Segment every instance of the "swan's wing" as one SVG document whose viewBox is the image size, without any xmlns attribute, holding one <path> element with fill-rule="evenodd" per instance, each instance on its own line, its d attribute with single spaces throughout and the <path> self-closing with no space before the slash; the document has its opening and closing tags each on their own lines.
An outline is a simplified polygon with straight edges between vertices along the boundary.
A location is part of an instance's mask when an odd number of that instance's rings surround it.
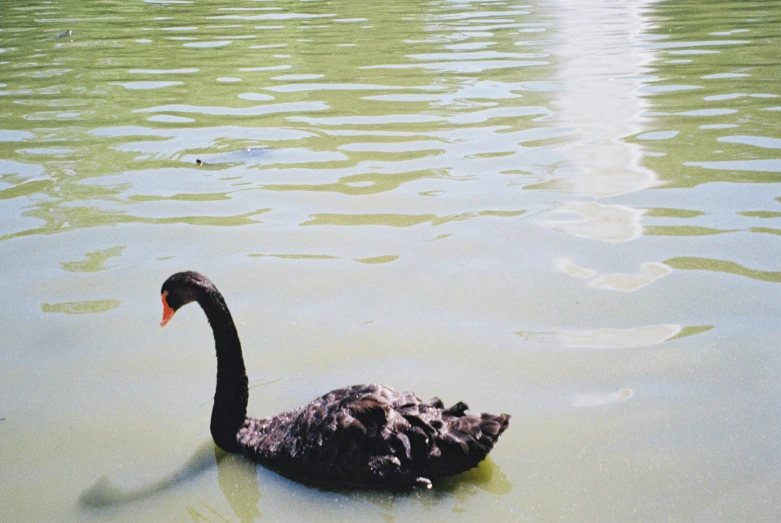
<svg viewBox="0 0 781 523">
<path fill-rule="evenodd" d="M 247 430 L 246 451 L 251 457 L 299 480 L 315 482 L 373 485 L 411 486 L 431 478 L 452 474 L 471 468 L 483 460 L 507 425 L 510 416 L 485 414 L 479 415 L 466 414 L 467 405 L 460 402 L 446 410 L 438 397 L 424 402 L 414 394 L 401 392 L 386 386 L 372 384 L 336 389 L 298 409 L 262 420 L 248 420 L 256 423 Z"/>
</svg>

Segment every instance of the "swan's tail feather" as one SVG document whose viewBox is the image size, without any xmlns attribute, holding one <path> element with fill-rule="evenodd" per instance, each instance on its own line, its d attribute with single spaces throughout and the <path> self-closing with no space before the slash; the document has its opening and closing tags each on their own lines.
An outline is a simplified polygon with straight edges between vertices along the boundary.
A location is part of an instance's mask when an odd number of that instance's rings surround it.
<svg viewBox="0 0 781 523">
<path fill-rule="evenodd" d="M 438 436 L 434 444 L 439 451 L 432 456 L 427 473 L 430 477 L 445 476 L 462 472 L 474 467 L 488 455 L 502 433 L 508 428 L 510 416 L 506 414 L 465 414 L 466 405 L 461 402 L 442 412 L 443 427 L 438 431 Z"/>
</svg>

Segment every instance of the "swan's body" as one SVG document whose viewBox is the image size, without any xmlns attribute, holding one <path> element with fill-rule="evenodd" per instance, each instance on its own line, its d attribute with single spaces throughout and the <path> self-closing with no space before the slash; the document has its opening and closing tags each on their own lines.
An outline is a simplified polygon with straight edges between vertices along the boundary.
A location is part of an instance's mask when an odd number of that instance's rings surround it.
<svg viewBox="0 0 781 523">
<path fill-rule="evenodd" d="M 510 416 L 506 414 L 466 414 L 467 405 L 461 402 L 447 409 L 437 397 L 425 402 L 413 394 L 376 384 L 358 385 L 334 390 L 297 409 L 266 418 L 255 419 L 246 416 L 248 386 L 238 334 L 222 295 L 208 279 L 198 273 L 186 272 L 172 275 L 161 288 L 164 313 L 162 325 L 166 324 L 178 308 L 192 301 L 197 301 L 205 312 L 214 332 L 218 363 L 217 386 L 211 421 L 211 432 L 216 444 L 228 451 L 244 453 L 253 460 L 296 480 L 316 484 L 406 488 L 418 485 L 431 486 L 430 480 L 468 470 L 484 459 L 508 424 Z"/>
</svg>

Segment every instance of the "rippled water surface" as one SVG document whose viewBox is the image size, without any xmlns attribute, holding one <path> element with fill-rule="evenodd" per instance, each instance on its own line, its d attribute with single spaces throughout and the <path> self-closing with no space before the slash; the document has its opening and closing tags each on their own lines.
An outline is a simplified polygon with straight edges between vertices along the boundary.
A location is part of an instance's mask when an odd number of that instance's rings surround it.
<svg viewBox="0 0 781 523">
<path fill-rule="evenodd" d="M 778 287 L 781 280 L 781 4 L 773 0 L 734 2 L 580 0 L 524 4 L 501 1 L 435 0 L 426 2 L 270 1 L 27 2 L 4 0 L 0 9 L 0 284 L 0 464 L 0 520 L 147 521 L 477 521 L 775 520 L 781 512 L 781 371 Z M 413 493 L 323 491 L 299 485 L 212 447 L 208 428 L 215 369 L 211 332 L 199 308 L 191 305 L 161 330 L 159 289 L 166 276 L 185 268 L 203 271 L 222 289 L 239 325 L 251 384 L 250 412 L 259 417 L 297 406 L 334 387 L 371 381 L 470 404 L 473 410 L 512 413 L 513 421 L 489 459 L 476 470 Z"/>
</svg>

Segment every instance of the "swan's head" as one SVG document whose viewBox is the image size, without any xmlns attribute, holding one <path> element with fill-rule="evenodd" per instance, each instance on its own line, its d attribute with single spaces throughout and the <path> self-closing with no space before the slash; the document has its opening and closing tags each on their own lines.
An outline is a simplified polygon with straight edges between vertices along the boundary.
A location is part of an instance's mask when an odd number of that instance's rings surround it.
<svg viewBox="0 0 781 523">
<path fill-rule="evenodd" d="M 161 297 L 163 308 L 163 317 L 161 322 L 161 326 L 165 326 L 170 320 L 178 309 L 187 304 L 197 299 L 204 289 L 213 287 L 213 284 L 204 276 L 196 272 L 189 271 L 174 274 L 166 280 L 161 289 Z"/>
</svg>

